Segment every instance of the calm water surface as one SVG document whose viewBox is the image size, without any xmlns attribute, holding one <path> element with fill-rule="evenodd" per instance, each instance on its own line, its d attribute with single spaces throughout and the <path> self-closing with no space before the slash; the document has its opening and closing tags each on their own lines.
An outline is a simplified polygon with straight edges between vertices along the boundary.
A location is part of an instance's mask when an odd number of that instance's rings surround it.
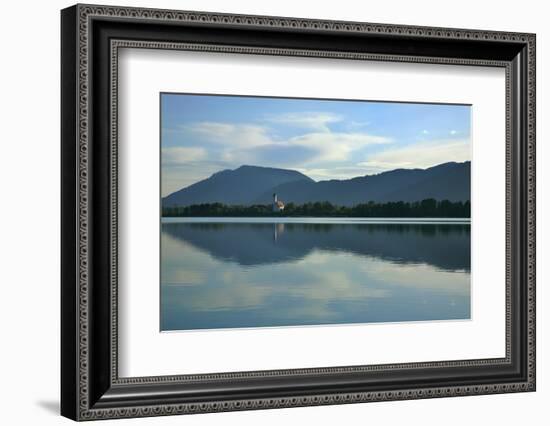
<svg viewBox="0 0 550 426">
<path fill-rule="evenodd" d="M 179 218 L 162 220 L 161 229 L 161 331 L 200 329 L 409 321 L 470 319 L 470 226 L 468 221 L 455 220 L 323 219 L 276 219 Z"/>
</svg>

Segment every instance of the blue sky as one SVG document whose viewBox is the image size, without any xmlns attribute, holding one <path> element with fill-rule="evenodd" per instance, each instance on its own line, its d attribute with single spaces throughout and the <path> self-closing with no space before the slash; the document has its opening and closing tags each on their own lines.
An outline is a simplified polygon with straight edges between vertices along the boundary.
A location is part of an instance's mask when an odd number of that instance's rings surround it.
<svg viewBox="0 0 550 426">
<path fill-rule="evenodd" d="M 161 133 L 162 197 L 205 178 L 220 170 L 236 168 L 244 164 L 292 169 L 300 171 L 315 180 L 344 179 L 400 168 L 424 168 L 445 162 L 471 160 L 470 131 L 470 106 L 455 105 L 326 100 L 174 94 L 161 94 Z"/>
</svg>

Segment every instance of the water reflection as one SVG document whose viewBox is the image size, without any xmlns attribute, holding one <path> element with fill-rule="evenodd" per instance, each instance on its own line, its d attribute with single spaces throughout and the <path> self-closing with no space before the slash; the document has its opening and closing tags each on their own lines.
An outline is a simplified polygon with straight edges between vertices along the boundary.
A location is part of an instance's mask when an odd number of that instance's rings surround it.
<svg viewBox="0 0 550 426">
<path fill-rule="evenodd" d="M 273 226 L 273 239 L 276 243 L 277 242 L 279 234 L 281 234 L 283 233 L 285 228 L 285 224 L 283 223 L 274 223 Z"/>
<path fill-rule="evenodd" d="M 470 225 L 355 224 L 271 223 L 163 223 L 161 241 L 161 330 L 169 330 L 353 323 L 399 321 L 465 319 L 470 317 Z"/>
<path fill-rule="evenodd" d="M 249 223 L 162 223 L 162 233 L 207 252 L 217 259 L 237 262 L 241 265 L 256 265 L 278 263 L 302 259 L 316 249 L 353 253 L 365 256 L 373 256 L 399 263 L 426 263 L 445 270 L 470 270 L 470 225 L 440 224 L 375 224 Z"/>
</svg>

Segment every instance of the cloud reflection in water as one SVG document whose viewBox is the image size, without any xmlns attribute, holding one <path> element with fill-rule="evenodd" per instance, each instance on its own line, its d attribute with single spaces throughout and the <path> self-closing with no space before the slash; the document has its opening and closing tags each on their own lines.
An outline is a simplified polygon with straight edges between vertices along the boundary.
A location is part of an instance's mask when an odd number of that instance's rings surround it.
<svg viewBox="0 0 550 426">
<path fill-rule="evenodd" d="M 351 224 L 271 223 L 206 223 L 163 223 L 161 241 L 161 330 L 174 330 L 383 322 L 458 319 L 470 319 L 470 225 Z"/>
</svg>

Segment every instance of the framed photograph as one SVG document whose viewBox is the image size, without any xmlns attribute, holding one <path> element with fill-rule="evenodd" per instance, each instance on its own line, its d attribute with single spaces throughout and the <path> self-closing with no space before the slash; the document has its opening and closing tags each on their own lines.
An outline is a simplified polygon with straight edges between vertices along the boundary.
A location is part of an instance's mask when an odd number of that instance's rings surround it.
<svg viewBox="0 0 550 426">
<path fill-rule="evenodd" d="M 73 420 L 86 420 L 516 392 L 535 391 L 535 34 L 84 5 L 77 5 L 61 11 L 62 85 L 62 343 L 61 412 Z"/>
</svg>

